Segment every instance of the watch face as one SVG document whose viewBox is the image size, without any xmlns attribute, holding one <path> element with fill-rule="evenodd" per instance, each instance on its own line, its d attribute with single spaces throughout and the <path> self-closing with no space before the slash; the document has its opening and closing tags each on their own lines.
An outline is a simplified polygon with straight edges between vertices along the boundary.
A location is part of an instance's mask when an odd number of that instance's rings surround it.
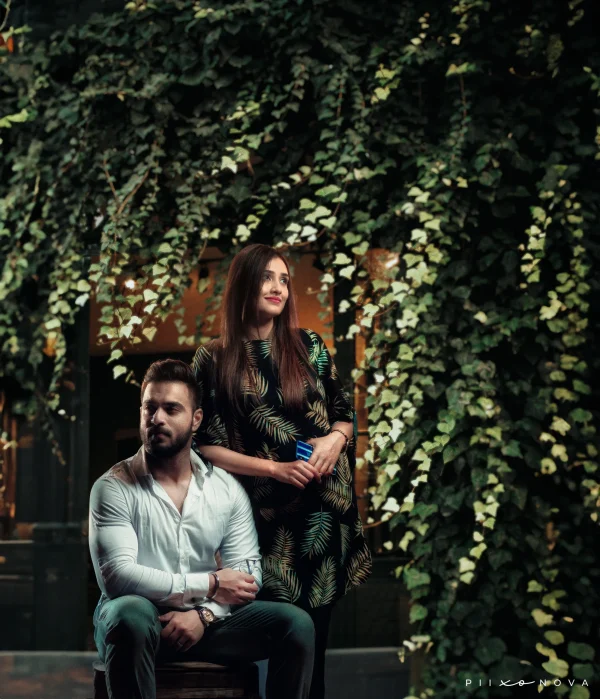
<svg viewBox="0 0 600 699">
<path fill-rule="evenodd" d="M 215 618 L 215 616 L 213 612 L 209 609 L 203 607 L 202 612 L 203 616 L 206 622 L 210 624 L 210 623 L 214 622 Z"/>
</svg>

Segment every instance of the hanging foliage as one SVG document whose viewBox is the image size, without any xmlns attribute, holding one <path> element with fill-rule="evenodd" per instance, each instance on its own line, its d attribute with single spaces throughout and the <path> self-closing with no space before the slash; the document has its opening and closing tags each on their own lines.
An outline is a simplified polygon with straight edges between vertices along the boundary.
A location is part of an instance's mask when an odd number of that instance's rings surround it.
<svg viewBox="0 0 600 699">
<path fill-rule="evenodd" d="M 390 531 L 386 549 L 404 552 L 409 560 L 399 571 L 412 597 L 410 616 L 417 633 L 405 644 L 410 651 L 426 648 L 425 696 L 463 697 L 467 678 L 482 696 L 513 696 L 500 682 L 550 680 L 551 692 L 586 699 L 598 668 L 600 597 L 598 445 L 598 314 L 592 303 L 598 284 L 600 194 L 598 189 L 600 65 L 593 22 L 582 2 L 460 0 L 428 4 L 384 1 L 368 7 L 351 1 L 294 3 L 284 0 L 199 3 L 188 0 L 129 2 L 125 13 L 99 16 L 42 44 L 21 44 L 10 60 L 2 62 L 2 113 L 18 114 L 27 105 L 27 120 L 3 134 L 0 195 L 0 350 L 2 376 L 25 413 L 59 406 L 68 328 L 92 294 L 102 307 L 101 342 L 109 344 L 115 377 L 130 378 L 122 350 L 153 333 L 180 299 L 206 245 L 217 246 L 228 256 L 249 242 L 273 242 L 286 250 L 315 249 L 323 262 L 322 302 L 333 284 L 349 279 L 354 288 L 335 313 L 357 313 L 347 338 L 364 335 L 368 349 L 353 378 L 367 378 L 370 442 L 365 459 L 378 475 L 372 494 L 373 514 Z M 179 320 L 180 343 L 191 346 L 200 339 Z"/>
</svg>

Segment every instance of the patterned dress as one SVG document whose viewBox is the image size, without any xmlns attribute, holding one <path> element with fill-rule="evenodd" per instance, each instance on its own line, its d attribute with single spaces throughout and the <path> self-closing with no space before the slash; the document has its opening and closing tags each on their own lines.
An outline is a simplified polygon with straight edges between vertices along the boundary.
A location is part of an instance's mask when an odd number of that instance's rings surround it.
<svg viewBox="0 0 600 699">
<path fill-rule="evenodd" d="M 240 477 L 253 503 L 262 556 L 263 574 L 262 598 L 293 603 L 306 609 L 329 605 L 368 578 L 371 568 L 371 557 L 364 537 L 356 503 L 353 480 L 355 461 L 355 443 L 352 439 L 347 453 L 339 456 L 336 474 L 323 478 L 321 484 L 312 481 L 302 490 L 267 477 Z M 256 388 L 243 387 L 254 394 L 254 402 L 248 405 L 244 419 L 233 420 L 232 430 L 234 444 L 230 443 L 225 423 L 234 414 L 220 407 L 216 395 L 214 358 L 207 346 L 198 347 L 192 367 L 203 392 L 203 421 L 196 435 L 197 444 L 222 446 L 247 455 L 282 462 L 295 461 L 296 441 L 325 436 L 336 421 L 353 422 L 354 410 L 341 384 L 333 361 L 321 336 L 310 330 L 299 330 L 308 350 L 317 390 L 307 385 L 307 408 L 292 411 L 284 406 L 276 367 L 272 359 L 270 339 L 244 342 Z"/>
</svg>

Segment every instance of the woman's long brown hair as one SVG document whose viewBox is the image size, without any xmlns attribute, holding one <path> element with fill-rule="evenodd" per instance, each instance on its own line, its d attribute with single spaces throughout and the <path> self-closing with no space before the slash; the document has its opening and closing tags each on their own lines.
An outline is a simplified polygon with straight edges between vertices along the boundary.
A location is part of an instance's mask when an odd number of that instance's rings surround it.
<svg viewBox="0 0 600 699">
<path fill-rule="evenodd" d="M 288 299 L 280 315 L 274 318 L 272 350 L 273 358 L 279 374 L 279 382 L 286 407 L 299 410 L 305 402 L 305 388 L 306 382 L 314 386 L 315 381 L 310 368 L 308 352 L 300 336 L 295 296 L 288 261 L 272 247 L 260 244 L 253 244 L 244 248 L 235 256 L 229 269 L 223 301 L 220 338 L 214 341 L 213 347 L 216 351 L 217 378 L 217 393 L 228 407 L 233 407 L 239 415 L 243 414 L 244 393 L 243 384 L 253 385 L 254 381 L 244 343 L 245 331 L 258 326 L 257 308 L 267 266 L 273 258 L 277 257 L 285 263 L 289 275 Z M 251 398 L 259 401 L 258 391 Z"/>
</svg>

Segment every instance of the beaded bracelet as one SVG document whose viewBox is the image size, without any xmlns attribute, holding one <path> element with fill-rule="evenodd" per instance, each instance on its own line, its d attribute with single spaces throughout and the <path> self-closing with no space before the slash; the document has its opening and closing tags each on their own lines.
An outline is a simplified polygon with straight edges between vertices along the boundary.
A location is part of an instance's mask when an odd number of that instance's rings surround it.
<svg viewBox="0 0 600 699">
<path fill-rule="evenodd" d="M 342 453 L 346 453 L 348 447 L 349 441 L 349 440 L 346 434 L 341 430 L 337 428 L 334 428 L 330 431 L 333 432 L 335 431 L 338 432 L 343 436 L 345 440 L 345 444 L 343 450 L 342 448 Z"/>
</svg>

